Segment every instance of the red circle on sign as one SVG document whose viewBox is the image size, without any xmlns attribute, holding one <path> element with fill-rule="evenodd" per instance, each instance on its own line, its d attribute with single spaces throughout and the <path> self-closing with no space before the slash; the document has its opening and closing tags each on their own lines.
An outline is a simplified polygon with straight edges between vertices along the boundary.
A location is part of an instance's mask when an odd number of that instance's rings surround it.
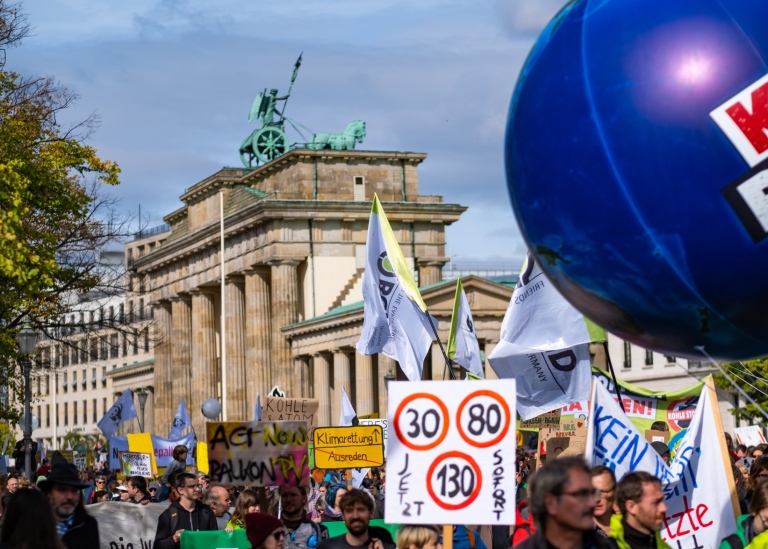
<svg viewBox="0 0 768 549">
<path fill-rule="evenodd" d="M 415 393 L 407 397 L 401 402 L 396 411 L 394 417 L 394 429 L 397 436 L 404 445 L 413 450 L 420 451 L 433 449 L 443 441 L 447 435 L 450 421 L 448 410 L 444 403 L 432 394 L 426 393 Z M 443 415 L 444 423 L 442 431 L 435 441 L 425 445 L 417 445 L 412 443 L 405 438 L 400 428 L 400 416 L 406 406 L 414 400 L 420 398 L 425 398 L 434 402 L 440 409 Z"/>
<path fill-rule="evenodd" d="M 432 464 L 428 470 L 427 475 L 427 490 L 433 500 L 437 505 L 446 510 L 459 510 L 468 506 L 479 496 L 482 485 L 482 475 L 479 467 L 473 458 L 466 454 L 456 451 L 452 451 L 440 455 Z M 457 458 L 462 459 L 467 462 L 474 471 L 477 482 L 475 488 L 465 501 L 455 504 L 446 503 L 440 499 L 435 492 L 432 485 L 432 476 L 434 471 L 440 463 L 450 458 Z"/>
<path fill-rule="evenodd" d="M 494 445 L 501 441 L 506 435 L 509 429 L 511 422 L 511 413 L 508 405 L 504 399 L 497 393 L 489 390 L 479 390 L 468 395 L 461 403 L 457 411 L 457 427 L 460 435 L 463 440 L 472 446 L 479 448 L 486 448 Z M 484 442 L 473 441 L 465 432 L 461 423 L 461 415 L 465 407 L 470 400 L 480 396 L 486 396 L 491 398 L 500 403 L 506 415 L 506 421 L 500 433 L 494 439 Z"/>
</svg>

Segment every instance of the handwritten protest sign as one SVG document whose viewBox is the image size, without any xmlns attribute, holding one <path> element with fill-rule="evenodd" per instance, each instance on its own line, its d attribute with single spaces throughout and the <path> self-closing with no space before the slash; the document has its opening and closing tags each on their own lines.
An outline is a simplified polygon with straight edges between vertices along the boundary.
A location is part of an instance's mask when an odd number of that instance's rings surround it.
<svg viewBox="0 0 768 549">
<path fill-rule="evenodd" d="M 720 445 L 723 436 L 714 388 L 711 378 L 699 399 L 696 411 L 671 463 L 668 467 L 619 406 L 614 397 L 601 383 L 595 383 L 587 444 L 586 456 L 590 465 L 605 465 L 613 469 L 619 480 L 629 471 L 647 471 L 661 480 L 667 508 L 660 536 L 675 549 L 717 548 L 722 539 L 736 530 L 735 511 L 738 507 L 729 462 L 726 469 L 727 454 Z"/>
<path fill-rule="evenodd" d="M 319 400 L 306 398 L 281 398 L 272 396 L 268 396 L 263 403 L 262 416 L 262 421 L 302 421 L 307 423 L 307 430 L 309 437 L 309 441 L 313 440 L 313 431 L 318 425 L 318 420 Z"/>
<path fill-rule="evenodd" d="M 739 443 L 748 446 L 754 446 L 766 443 L 766 440 L 760 427 L 756 425 L 752 425 L 754 426 L 740 427 L 735 428 L 735 434 Z"/>
<path fill-rule="evenodd" d="M 306 422 L 300 421 L 270 422 L 262 421 L 259 422 L 211 422 L 207 423 L 209 477 L 213 485 L 290 486 L 307 486 L 309 482 L 309 464 L 307 447 L 308 439 Z"/>
<path fill-rule="evenodd" d="M 147 505 L 127 505 L 121 502 L 104 502 L 88 506 L 88 514 L 94 517 L 98 524 L 100 549 L 130 548 L 141 549 L 148 549 L 153 547 L 159 517 L 168 507 L 167 503 L 151 503 Z"/>
<path fill-rule="evenodd" d="M 383 434 L 384 448 L 386 452 L 387 439 L 388 435 L 388 423 L 387 419 L 369 418 L 359 418 L 359 425 L 379 425 L 382 429 Z M 374 415 L 373 413 L 369 415 Z"/>
<path fill-rule="evenodd" d="M 559 427 L 561 420 L 561 409 L 556 409 L 525 421 L 521 421 L 520 426 L 521 429 L 538 429 L 546 427 Z"/>
<path fill-rule="evenodd" d="M 120 457 L 122 467 L 121 468 L 122 472 L 126 477 L 137 476 L 148 478 L 153 477 L 152 472 L 151 455 L 147 453 L 143 453 L 121 452 Z"/>
<path fill-rule="evenodd" d="M 515 381 L 510 379 L 464 383 L 445 381 L 391 382 L 388 387 L 389 395 L 388 422 L 394 433 L 388 442 L 387 455 L 388 491 L 385 510 L 388 522 L 416 524 L 465 524 L 468 517 L 480 524 L 513 524 L 515 516 L 514 491 L 508 487 L 513 485 L 516 463 L 515 430 Z"/>
<path fill-rule="evenodd" d="M 73 451 L 72 461 L 78 470 L 83 471 L 87 468 L 87 457 L 85 452 L 81 452 Z"/>
<path fill-rule="evenodd" d="M 371 426 L 340 427 L 332 428 L 319 428 L 314 431 L 314 450 L 316 467 L 323 469 L 346 469 L 379 466 L 384 464 L 383 431 L 379 425 Z"/>
</svg>

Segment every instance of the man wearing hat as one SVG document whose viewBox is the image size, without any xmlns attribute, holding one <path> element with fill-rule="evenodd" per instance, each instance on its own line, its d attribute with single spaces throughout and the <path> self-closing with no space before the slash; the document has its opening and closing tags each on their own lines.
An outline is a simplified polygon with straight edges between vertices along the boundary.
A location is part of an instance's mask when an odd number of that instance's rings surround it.
<svg viewBox="0 0 768 549">
<path fill-rule="evenodd" d="M 89 485 L 81 482 L 75 465 L 70 463 L 55 463 L 45 481 L 39 483 L 39 487 L 48 498 L 57 521 L 57 529 L 63 543 L 67 549 L 100 549 L 97 521 L 86 512 L 83 502 L 82 489 Z"/>
</svg>

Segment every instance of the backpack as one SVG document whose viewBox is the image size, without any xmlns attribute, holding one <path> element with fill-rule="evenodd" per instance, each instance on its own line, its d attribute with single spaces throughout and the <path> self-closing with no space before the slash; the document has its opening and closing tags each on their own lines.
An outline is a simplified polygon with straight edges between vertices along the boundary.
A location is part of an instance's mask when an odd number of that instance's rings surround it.
<svg viewBox="0 0 768 549">
<path fill-rule="evenodd" d="M 523 518 L 521 511 L 526 507 L 528 507 L 528 500 L 523 500 L 518 505 L 516 509 L 516 516 L 514 528 L 514 532 L 512 538 L 512 548 L 535 533 L 535 526 L 533 521 L 533 517 L 529 514 L 529 518 L 527 520 Z M 737 549 L 744 549 L 742 548 L 734 548 Z"/>
<path fill-rule="evenodd" d="M 727 542 L 732 549 L 744 549 L 744 545 L 740 537 L 735 533 L 726 537 L 723 541 Z"/>
</svg>

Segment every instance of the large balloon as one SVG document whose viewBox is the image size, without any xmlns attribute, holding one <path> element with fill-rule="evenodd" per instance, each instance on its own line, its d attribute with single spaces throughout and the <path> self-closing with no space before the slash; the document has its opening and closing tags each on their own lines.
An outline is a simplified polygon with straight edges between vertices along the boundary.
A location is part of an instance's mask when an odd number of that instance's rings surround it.
<svg viewBox="0 0 768 549">
<path fill-rule="evenodd" d="M 768 57 L 768 0 L 578 0 L 570 2 L 542 33 L 523 68 L 510 107 L 506 138 L 506 166 L 510 195 L 523 234 L 548 277 L 579 310 L 605 328 L 633 343 L 671 355 L 702 358 L 698 345 L 719 359 L 741 359 L 768 355 Z"/>
</svg>

